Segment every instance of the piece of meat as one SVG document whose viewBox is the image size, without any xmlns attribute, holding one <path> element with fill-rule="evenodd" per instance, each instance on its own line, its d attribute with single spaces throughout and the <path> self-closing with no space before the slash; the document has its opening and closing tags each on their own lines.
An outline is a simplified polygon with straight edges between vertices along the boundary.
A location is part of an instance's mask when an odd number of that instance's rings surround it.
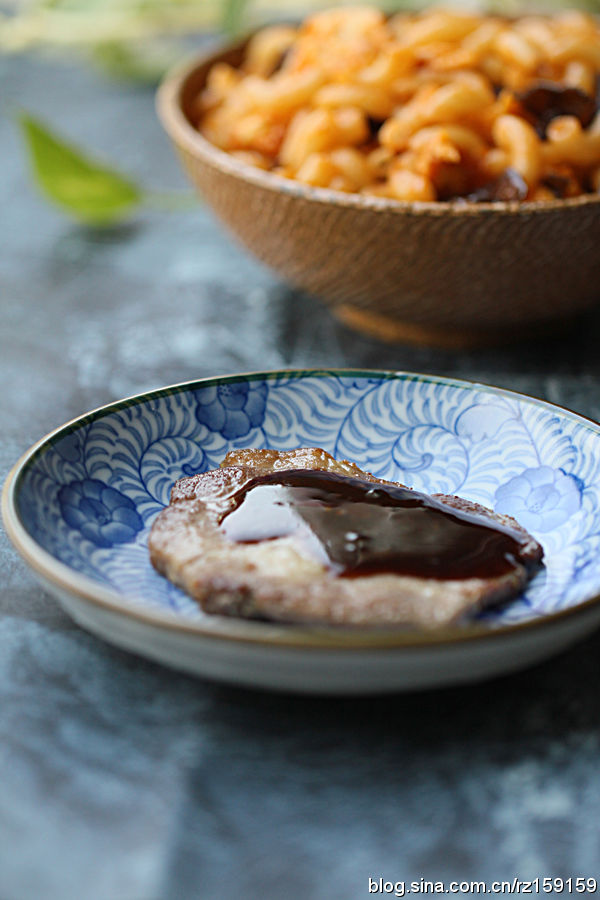
<svg viewBox="0 0 600 900">
<path fill-rule="evenodd" d="M 220 523 L 236 506 L 236 495 L 259 475 L 287 470 L 312 469 L 386 485 L 393 485 L 360 470 L 354 463 L 337 461 L 323 450 L 305 449 L 282 452 L 267 450 L 241 450 L 228 454 L 220 469 L 179 480 L 172 489 L 170 505 L 157 516 L 149 538 L 151 560 L 156 569 L 197 600 L 207 613 L 291 622 L 355 626 L 393 626 L 431 628 L 450 625 L 491 604 L 503 602 L 519 594 L 542 556 L 541 546 L 510 517 L 497 515 L 477 504 L 455 497 L 434 494 L 445 506 L 486 517 L 511 529 L 521 539 L 520 563 L 510 573 L 493 576 L 446 579 L 402 575 L 387 571 L 343 577 L 300 548 L 292 536 L 241 544 L 226 537 Z"/>
</svg>

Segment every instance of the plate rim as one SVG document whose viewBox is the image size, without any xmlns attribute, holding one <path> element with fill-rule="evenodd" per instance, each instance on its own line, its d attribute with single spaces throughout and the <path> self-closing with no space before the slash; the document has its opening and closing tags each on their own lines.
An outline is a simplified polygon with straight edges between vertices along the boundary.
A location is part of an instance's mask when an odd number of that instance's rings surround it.
<svg viewBox="0 0 600 900">
<path fill-rule="evenodd" d="M 204 377 L 148 390 L 97 407 L 64 423 L 46 434 L 28 448 L 11 468 L 3 485 L 1 511 L 7 535 L 28 566 L 47 584 L 95 607 L 124 616 L 145 625 L 219 641 L 276 647 L 322 650 L 363 650 L 384 649 L 406 651 L 428 648 L 445 648 L 506 639 L 517 634 L 536 633 L 593 613 L 600 603 L 600 592 L 572 607 L 526 621 L 491 627 L 481 624 L 470 624 L 427 631 L 364 629 L 342 629 L 332 626 L 291 625 L 257 622 L 232 617 L 214 616 L 202 621 L 184 619 L 172 611 L 140 607 L 131 597 L 100 584 L 53 557 L 27 531 L 18 514 L 16 502 L 21 479 L 40 451 L 81 426 L 118 411 L 145 403 L 152 399 L 218 384 L 260 380 L 312 377 L 347 377 L 419 381 L 472 390 L 481 390 L 560 412 L 600 437 L 600 423 L 560 405 L 519 392 L 478 381 L 403 370 L 317 367 L 274 369 Z"/>
</svg>

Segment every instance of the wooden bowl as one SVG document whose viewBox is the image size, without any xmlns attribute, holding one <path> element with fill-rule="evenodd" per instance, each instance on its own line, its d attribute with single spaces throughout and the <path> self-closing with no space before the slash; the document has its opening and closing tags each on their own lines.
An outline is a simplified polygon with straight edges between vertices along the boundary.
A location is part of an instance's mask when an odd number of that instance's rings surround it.
<svg viewBox="0 0 600 900">
<path fill-rule="evenodd" d="M 528 337 L 550 330 L 593 305 L 600 295 L 600 196 L 596 194 L 542 203 L 407 203 L 311 187 L 244 164 L 211 144 L 193 127 L 193 105 L 211 66 L 218 61 L 240 64 L 245 46 L 241 44 L 196 60 L 167 76 L 158 92 L 157 107 L 160 120 L 176 146 L 189 177 L 231 232 L 258 258 L 295 285 L 323 298 L 346 323 L 387 340 L 407 340 L 455 347 Z"/>
</svg>

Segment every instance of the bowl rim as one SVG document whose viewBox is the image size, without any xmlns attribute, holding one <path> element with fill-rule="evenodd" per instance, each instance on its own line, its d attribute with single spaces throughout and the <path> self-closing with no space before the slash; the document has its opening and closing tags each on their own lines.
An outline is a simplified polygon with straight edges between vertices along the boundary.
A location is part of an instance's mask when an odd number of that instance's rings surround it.
<svg viewBox="0 0 600 900">
<path fill-rule="evenodd" d="M 208 141 L 191 123 L 183 110 L 182 99 L 186 86 L 199 70 L 221 60 L 223 56 L 243 49 L 249 39 L 250 35 L 231 43 L 224 42 L 199 54 L 193 54 L 168 70 L 161 81 L 156 93 L 156 111 L 163 128 L 177 146 L 224 173 L 266 190 L 323 204 L 350 208 L 359 211 L 381 211 L 395 215 L 411 213 L 415 215 L 437 217 L 448 214 L 464 217 L 485 217 L 491 214 L 531 216 L 552 213 L 583 207 L 600 206 L 600 192 L 582 194 L 575 197 L 543 201 L 482 202 L 474 203 L 465 200 L 447 201 L 400 201 L 390 198 L 369 196 L 357 193 L 346 193 L 328 188 L 316 187 L 260 169 L 240 160 Z"/>
<path fill-rule="evenodd" d="M 151 627 L 163 628 L 196 637 L 252 645 L 321 650 L 416 650 L 429 647 L 446 648 L 478 642 L 495 642 L 511 635 L 540 633 L 560 623 L 597 615 L 600 599 L 600 592 L 571 607 L 522 622 L 493 627 L 478 622 L 428 631 L 411 631 L 399 629 L 342 629 L 332 626 L 289 625 L 215 616 L 200 621 L 187 619 L 174 612 L 141 606 L 128 596 L 106 587 L 58 560 L 42 547 L 27 531 L 18 512 L 17 497 L 22 476 L 40 451 L 81 426 L 115 412 L 165 396 L 206 387 L 252 380 L 270 380 L 282 378 L 332 377 L 375 378 L 383 380 L 408 379 L 432 382 L 452 387 L 483 390 L 561 412 L 600 436 L 600 423 L 558 405 L 521 393 L 483 383 L 432 374 L 389 370 L 341 368 L 315 368 L 311 369 L 278 369 L 208 377 L 174 384 L 140 393 L 103 405 L 70 420 L 42 437 L 27 450 L 10 470 L 3 487 L 1 509 L 7 535 L 24 560 L 44 584 L 59 593 L 75 595 L 92 606 Z"/>
</svg>

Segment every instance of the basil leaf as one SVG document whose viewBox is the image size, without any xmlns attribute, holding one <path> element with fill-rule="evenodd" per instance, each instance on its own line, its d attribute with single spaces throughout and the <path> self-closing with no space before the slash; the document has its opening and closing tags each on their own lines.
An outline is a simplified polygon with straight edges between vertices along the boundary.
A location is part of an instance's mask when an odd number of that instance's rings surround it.
<svg viewBox="0 0 600 900">
<path fill-rule="evenodd" d="M 122 221 L 144 198 L 144 193 L 134 182 L 88 157 L 75 147 L 65 142 L 36 119 L 28 114 L 21 114 L 20 124 L 30 155 L 34 174 L 38 185 L 48 198 L 68 213 L 86 224 L 106 226 Z"/>
</svg>

